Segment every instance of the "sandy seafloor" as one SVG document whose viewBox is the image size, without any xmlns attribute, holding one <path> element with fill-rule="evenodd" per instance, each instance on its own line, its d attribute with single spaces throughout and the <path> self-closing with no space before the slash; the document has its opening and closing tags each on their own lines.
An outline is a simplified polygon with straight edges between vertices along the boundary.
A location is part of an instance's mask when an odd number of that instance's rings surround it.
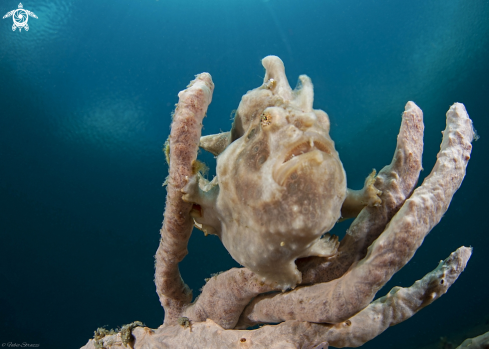
<svg viewBox="0 0 489 349">
<path fill-rule="evenodd" d="M 29 343 L 44 348 L 78 348 L 85 344 L 98 326 L 113 328 L 139 319 L 154 329 L 162 323 L 164 315 L 155 291 L 153 257 L 157 247 L 166 193 L 162 184 L 168 172 L 162 148 L 168 136 L 171 116 L 178 94 L 198 72 L 211 72 L 216 88 L 204 125 L 204 135 L 229 130 L 231 111 L 236 108 L 243 93 L 262 84 L 264 72 L 259 61 L 270 53 L 282 57 L 292 87 L 301 73 L 310 76 L 315 86 L 315 108 L 326 110 L 331 120 L 331 134 L 347 173 L 349 187 L 358 189 L 372 168 L 379 169 L 390 162 L 405 103 L 412 99 L 424 110 L 425 142 L 422 179 L 429 173 L 435 161 L 445 123 L 445 113 L 453 102 L 464 102 L 481 139 L 475 143 L 465 179 L 440 224 L 429 235 L 410 263 L 400 271 L 378 295 L 382 295 L 395 285 L 408 286 L 427 273 L 459 246 L 474 246 L 473 255 L 465 271 L 448 293 L 411 319 L 392 328 L 363 347 L 368 348 L 438 348 L 441 336 L 455 343 L 488 330 L 489 315 L 488 278 L 489 235 L 487 228 L 489 101 L 489 0 L 415 0 L 402 2 L 395 0 L 301 0 L 218 0 L 214 1 L 178 0 L 98 1 L 40 0 L 23 3 L 24 9 L 31 11 L 39 18 L 28 17 L 29 30 L 12 31 L 12 17 L 0 20 L 0 343 Z M 237 265 L 215 237 L 205 237 L 196 230 L 189 243 L 189 254 L 179 267 L 185 280 L 197 295 L 209 275 Z M 0 1 L 0 16 L 18 8 L 17 1 Z M 214 173 L 215 159 L 202 151 L 201 158 L 210 166 L 209 179 Z M 344 221 L 331 231 L 342 236 L 350 223 Z"/>
</svg>

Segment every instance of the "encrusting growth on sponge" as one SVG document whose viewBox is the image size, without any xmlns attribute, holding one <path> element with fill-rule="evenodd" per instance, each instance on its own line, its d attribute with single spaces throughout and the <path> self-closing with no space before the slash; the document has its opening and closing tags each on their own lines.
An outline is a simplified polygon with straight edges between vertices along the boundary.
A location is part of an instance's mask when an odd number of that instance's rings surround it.
<svg viewBox="0 0 489 349">
<path fill-rule="evenodd" d="M 472 253 L 472 248 L 460 247 L 428 274 L 408 288 L 395 287 L 386 295 L 374 300 L 377 293 L 395 273 L 408 263 L 427 235 L 442 218 L 464 178 L 475 135 L 472 123 L 463 104 L 455 103 L 447 113 L 447 123 L 435 167 L 417 189 L 423 146 L 423 113 L 412 101 L 406 104 L 392 162 L 379 171 L 368 176 L 361 191 L 347 189 L 346 174 L 329 132 L 330 122 L 326 112 L 313 108 L 314 93 L 311 78 L 300 75 L 298 86 L 293 90 L 289 85 L 282 60 L 275 56 L 268 56 L 261 61 L 266 70 L 263 84 L 243 96 L 229 132 L 201 137 L 202 122 L 212 98 L 214 86 L 208 73 L 199 74 L 180 95 L 173 118 L 171 133 L 165 149 L 169 167 L 166 204 L 160 242 L 155 258 L 155 282 L 158 296 L 165 311 L 164 324 L 155 330 L 139 325 L 130 330 L 132 348 L 248 348 L 259 349 L 354 347 L 364 344 L 392 326 L 409 318 L 444 294 L 462 273 Z M 234 268 L 209 278 L 197 300 L 192 302 L 192 293 L 181 277 L 178 266 L 188 252 L 187 246 L 193 226 L 219 237 L 231 256 L 244 267 Z M 200 172 L 205 167 L 196 159 L 199 146 L 217 156 L 216 177 L 208 182 Z M 121 334 L 104 333 L 96 340 L 90 340 L 84 348 L 93 349 L 101 343 L 108 348 L 121 348 Z M 343 239 L 327 234 L 338 220 L 355 218 Z M 473 348 L 489 340 L 487 335 L 466 342 L 460 347 Z M 252 330 L 247 329 L 258 325 L 265 325 Z"/>
</svg>

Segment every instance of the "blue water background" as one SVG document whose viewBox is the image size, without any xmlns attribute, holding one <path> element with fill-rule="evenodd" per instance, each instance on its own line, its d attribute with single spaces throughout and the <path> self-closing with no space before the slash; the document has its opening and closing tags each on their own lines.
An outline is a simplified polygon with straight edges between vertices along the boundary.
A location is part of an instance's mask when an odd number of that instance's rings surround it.
<svg viewBox="0 0 489 349">
<path fill-rule="evenodd" d="M 412 99 L 423 109 L 426 127 L 422 177 L 426 176 L 434 164 L 445 124 L 445 114 L 452 103 L 463 101 L 481 137 L 474 147 L 466 178 L 442 222 L 432 231 L 409 264 L 378 295 L 384 295 L 393 285 L 408 286 L 428 272 L 460 245 L 473 246 L 475 250 L 466 270 L 446 295 L 407 321 L 392 328 L 363 347 L 368 348 L 411 348 L 438 341 L 442 337 L 489 321 L 488 273 L 489 237 L 487 226 L 489 112 L 489 0 L 410 0 L 303 0 L 226 0 L 52 1 L 40 0 L 23 2 L 24 8 L 35 13 L 39 19 L 29 18 L 30 31 L 11 31 L 12 18 L 0 20 L 0 342 L 39 343 L 41 348 L 78 348 L 86 343 L 98 326 L 113 327 L 138 320 L 155 329 L 163 322 L 164 313 L 153 286 L 154 256 L 158 243 L 166 192 L 161 185 L 168 173 L 162 148 L 166 139 L 177 95 L 198 72 L 211 72 L 216 88 L 202 133 L 211 134 L 230 129 L 230 115 L 245 92 L 260 85 L 265 73 L 259 61 L 269 53 L 282 57 L 292 87 L 301 73 L 310 76 L 315 86 L 315 107 L 326 111 L 331 117 L 331 133 L 347 172 L 349 188 L 359 188 L 372 168 L 380 169 L 391 161 L 405 103 Z M 237 266 L 216 238 L 194 231 L 189 244 L 189 253 L 179 268 L 196 296 L 208 275 Z M 0 1 L 0 16 L 18 7 L 17 1 Z M 348 225 L 340 224 L 332 232 L 342 236 Z M 213 157 L 201 152 L 202 159 L 213 168 Z"/>
</svg>

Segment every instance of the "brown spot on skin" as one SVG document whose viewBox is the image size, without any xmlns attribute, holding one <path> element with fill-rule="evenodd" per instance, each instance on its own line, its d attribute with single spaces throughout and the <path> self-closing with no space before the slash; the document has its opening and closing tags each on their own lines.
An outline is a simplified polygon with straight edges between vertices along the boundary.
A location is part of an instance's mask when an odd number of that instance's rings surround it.
<svg viewBox="0 0 489 349">
<path fill-rule="evenodd" d="M 251 145 L 251 152 L 245 152 L 244 157 L 245 161 L 248 166 L 246 170 L 249 171 L 257 172 L 269 157 L 269 150 L 268 143 L 264 140 L 259 140 L 261 141 L 255 142 Z"/>
<path fill-rule="evenodd" d="M 257 127 L 253 128 L 248 132 L 247 139 L 250 140 L 254 138 L 257 132 L 257 128 L 255 128 Z"/>
<path fill-rule="evenodd" d="M 287 185 L 287 189 L 289 194 L 295 194 L 297 191 L 297 184 L 293 182 L 292 182 Z"/>
<path fill-rule="evenodd" d="M 246 342 L 246 338 L 241 338 L 240 341 L 242 343 Z"/>
</svg>

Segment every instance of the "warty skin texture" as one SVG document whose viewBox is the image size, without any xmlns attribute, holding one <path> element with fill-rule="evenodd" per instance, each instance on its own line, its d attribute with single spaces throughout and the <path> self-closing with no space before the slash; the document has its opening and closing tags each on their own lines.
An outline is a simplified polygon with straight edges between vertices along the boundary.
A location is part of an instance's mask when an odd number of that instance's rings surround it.
<svg viewBox="0 0 489 349">
<path fill-rule="evenodd" d="M 194 212 L 195 225 L 208 233 L 218 235 L 233 258 L 239 263 L 260 276 L 261 280 L 283 290 L 293 288 L 301 282 L 302 277 L 295 263 L 295 259 L 312 256 L 329 257 L 337 253 L 338 239 L 327 234 L 341 216 L 342 206 L 347 196 L 346 175 L 333 142 L 329 135 L 330 123 L 326 112 L 313 109 L 313 87 L 310 79 L 304 75 L 300 76 L 297 88 L 292 91 L 286 78 L 283 63 L 278 57 L 268 56 L 262 62 L 266 71 L 263 85 L 244 95 L 238 108 L 231 132 L 225 135 L 215 135 L 211 146 L 201 143 L 201 147 L 217 154 L 217 177 L 210 183 L 206 183 L 201 177 L 197 177 L 186 186 L 184 200 L 198 204 L 200 209 Z M 378 192 L 370 181 L 364 190 L 351 194 L 349 202 L 355 215 L 367 205 L 379 204 Z"/>
<path fill-rule="evenodd" d="M 406 106 L 392 163 L 382 169 L 376 177 L 372 175 L 366 180 L 369 195 L 352 195 L 368 206 L 355 213 L 356 204 L 345 208 L 347 198 L 340 209 L 357 217 L 352 224 L 337 253 L 329 257 L 307 257 L 296 261 L 303 276 L 301 286 L 284 294 L 278 282 L 264 282 L 262 276 L 247 268 L 236 268 L 212 277 L 203 288 L 198 298 L 192 304 L 192 294 L 179 275 L 178 264 L 185 256 L 193 224 L 197 224 L 208 233 L 217 233 L 210 224 L 219 217 L 205 216 L 205 206 L 215 207 L 220 190 L 217 180 L 207 182 L 196 172 L 200 167 L 196 162 L 198 144 L 218 155 L 245 135 L 253 124 L 253 118 L 238 117 L 231 131 L 219 135 L 200 137 L 202 122 L 212 97 L 213 85 L 210 75 L 203 72 L 185 90 L 179 93 L 179 103 L 175 112 L 169 144 L 170 173 L 167 184 L 167 200 L 160 242 L 155 258 L 155 282 L 158 295 L 165 312 L 165 323 L 155 330 L 143 326 L 132 328 L 132 336 L 118 334 L 101 336 L 89 341 L 83 349 L 128 347 L 125 342 L 135 349 L 152 348 L 213 348 L 217 349 L 240 348 L 301 348 L 356 347 L 372 339 L 388 328 L 411 317 L 418 311 L 443 295 L 464 270 L 472 252 L 472 248 L 460 247 L 434 270 L 408 288 L 395 287 L 385 296 L 371 302 L 376 293 L 394 273 L 405 265 L 420 246 L 424 238 L 446 212 L 454 194 L 461 185 L 470 156 L 474 134 L 472 123 L 463 105 L 456 102 L 447 113 L 447 124 L 436 165 L 421 186 L 415 188 L 421 165 L 423 127 L 421 110 L 411 101 Z M 288 109 L 265 97 L 263 101 L 283 110 Z M 470 347 L 478 348 L 486 336 L 480 340 L 474 339 Z M 261 323 L 266 325 L 254 330 L 245 330 L 248 326 Z M 288 90 L 277 81 L 276 88 L 285 94 Z M 313 308 L 304 306 L 312 299 L 318 303 Z M 310 156 L 314 149 L 297 157 Z M 267 84 L 257 92 L 269 90 Z M 245 104 L 255 108 L 262 108 L 255 104 Z"/>
</svg>

